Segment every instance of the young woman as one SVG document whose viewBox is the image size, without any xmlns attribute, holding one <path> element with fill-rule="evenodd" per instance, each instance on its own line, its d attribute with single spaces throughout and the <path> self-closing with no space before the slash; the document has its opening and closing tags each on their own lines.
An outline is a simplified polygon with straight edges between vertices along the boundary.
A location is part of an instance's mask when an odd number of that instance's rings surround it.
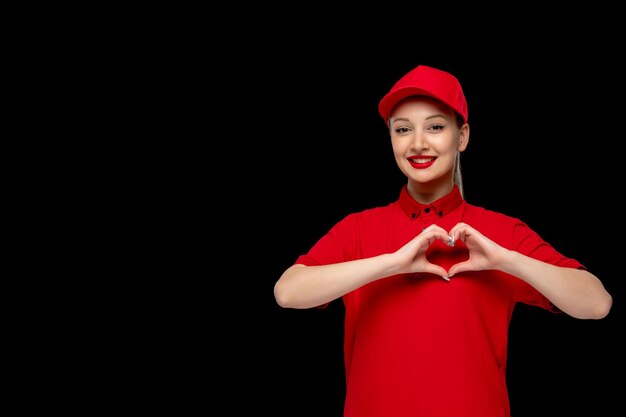
<svg viewBox="0 0 626 417">
<path fill-rule="evenodd" d="M 600 281 L 579 262 L 560 253 L 519 219 L 470 204 L 464 200 L 459 155 L 468 147 L 470 135 L 467 104 L 461 85 L 454 75 L 422 64 L 402 77 L 380 101 L 379 112 L 388 127 L 396 163 L 407 179 L 395 202 L 348 215 L 335 225 L 285 271 L 275 284 L 274 292 L 277 303 L 282 307 L 300 309 L 324 306 L 341 297 L 346 308 L 344 346 L 346 377 L 345 417 L 464 416 L 501 417 L 510 415 L 506 378 L 507 343 L 510 320 L 516 303 L 526 303 L 581 319 L 602 319 L 609 313 L 613 300 Z"/>
</svg>

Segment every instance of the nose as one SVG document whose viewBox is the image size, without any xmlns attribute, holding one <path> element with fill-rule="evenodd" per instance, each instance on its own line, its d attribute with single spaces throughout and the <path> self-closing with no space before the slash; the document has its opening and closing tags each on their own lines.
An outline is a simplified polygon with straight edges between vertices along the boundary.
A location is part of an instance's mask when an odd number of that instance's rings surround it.
<svg viewBox="0 0 626 417">
<path fill-rule="evenodd" d="M 412 145 L 415 149 L 420 150 L 427 149 L 429 145 L 427 139 L 426 134 L 418 130 L 416 130 L 414 134 L 413 142 Z"/>
</svg>

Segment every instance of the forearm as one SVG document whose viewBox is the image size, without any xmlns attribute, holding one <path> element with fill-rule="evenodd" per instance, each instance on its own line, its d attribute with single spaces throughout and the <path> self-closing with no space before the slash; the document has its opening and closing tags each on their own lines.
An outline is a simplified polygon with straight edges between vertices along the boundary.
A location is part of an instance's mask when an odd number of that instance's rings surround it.
<svg viewBox="0 0 626 417">
<path fill-rule="evenodd" d="M 274 288 L 274 294 L 277 302 L 280 306 L 288 308 L 309 308 L 319 306 L 338 298 L 351 291 L 373 281 L 396 273 L 395 268 L 390 255 L 381 255 L 375 257 L 329 265 L 315 266 L 294 265 L 287 269 L 277 282 Z"/>
<path fill-rule="evenodd" d="M 525 281 L 540 292 L 562 311 L 573 317 L 581 319 L 601 319 L 609 313 L 612 303 L 612 297 L 605 289 L 599 279 L 588 271 L 555 266 L 529 257 L 514 251 L 508 251 L 503 260 L 500 269 Z"/>
</svg>

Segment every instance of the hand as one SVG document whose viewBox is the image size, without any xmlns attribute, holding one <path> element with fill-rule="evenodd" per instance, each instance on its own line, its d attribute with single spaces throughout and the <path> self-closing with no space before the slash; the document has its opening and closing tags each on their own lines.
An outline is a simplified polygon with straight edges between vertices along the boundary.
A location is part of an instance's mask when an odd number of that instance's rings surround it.
<svg viewBox="0 0 626 417">
<path fill-rule="evenodd" d="M 433 224 L 426 228 L 418 235 L 394 253 L 394 255 L 397 259 L 396 264 L 400 269 L 400 273 L 417 273 L 422 272 L 436 274 L 448 280 L 448 272 L 442 267 L 438 265 L 430 263 L 426 257 L 426 251 L 435 240 L 439 239 L 447 243 L 451 237 L 447 231 L 439 226 Z"/>
<path fill-rule="evenodd" d="M 450 234 L 455 241 L 460 239 L 464 242 L 469 252 L 469 257 L 466 261 L 458 263 L 450 267 L 448 273 L 448 277 L 461 272 L 470 271 L 476 271 L 494 269 L 495 270 L 508 250 L 489 239 L 470 226 L 464 223 L 459 223 L 451 229 Z"/>
</svg>

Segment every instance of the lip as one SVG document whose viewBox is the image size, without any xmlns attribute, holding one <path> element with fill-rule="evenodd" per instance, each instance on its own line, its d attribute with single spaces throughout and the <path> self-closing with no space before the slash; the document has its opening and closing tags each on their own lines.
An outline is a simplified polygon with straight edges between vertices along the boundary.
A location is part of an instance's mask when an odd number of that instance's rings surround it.
<svg viewBox="0 0 626 417">
<path fill-rule="evenodd" d="M 409 163 L 413 168 L 418 169 L 425 169 L 429 167 L 434 163 L 437 158 L 433 156 L 415 156 L 407 158 L 407 159 Z"/>
</svg>

